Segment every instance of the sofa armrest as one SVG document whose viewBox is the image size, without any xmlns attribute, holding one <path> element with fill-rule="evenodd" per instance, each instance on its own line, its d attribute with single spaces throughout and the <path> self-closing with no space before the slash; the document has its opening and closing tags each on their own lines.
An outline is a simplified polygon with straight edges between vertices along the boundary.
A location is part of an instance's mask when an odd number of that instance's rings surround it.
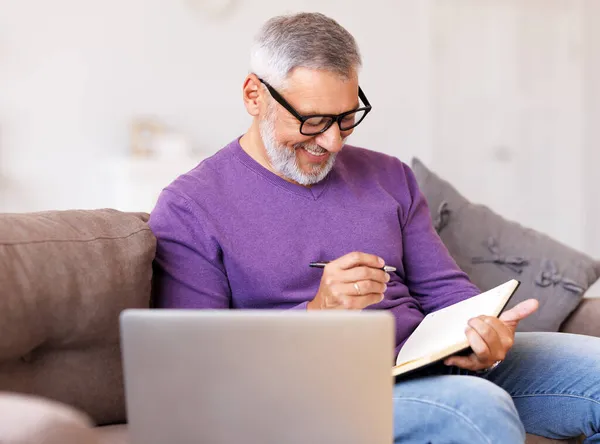
<svg viewBox="0 0 600 444">
<path fill-rule="evenodd" d="M 576 309 L 563 324 L 560 331 L 568 333 L 582 334 L 592 336 L 600 337 L 600 298 L 584 298 Z"/>
<path fill-rule="evenodd" d="M 99 444 L 97 433 L 92 427 L 91 421 L 84 413 L 64 404 L 42 398 L 12 393 L 0 392 L 0 443 L 7 444 Z"/>
</svg>

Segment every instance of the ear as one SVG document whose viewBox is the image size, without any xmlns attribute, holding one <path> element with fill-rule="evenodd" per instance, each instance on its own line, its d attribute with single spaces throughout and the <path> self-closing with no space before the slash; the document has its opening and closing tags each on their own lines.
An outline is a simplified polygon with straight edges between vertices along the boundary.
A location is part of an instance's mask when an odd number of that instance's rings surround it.
<svg viewBox="0 0 600 444">
<path fill-rule="evenodd" d="M 246 77 L 243 86 L 243 100 L 247 111 L 251 116 L 255 117 L 259 115 L 265 102 L 264 93 L 261 82 L 255 74 L 251 74 Z"/>
</svg>

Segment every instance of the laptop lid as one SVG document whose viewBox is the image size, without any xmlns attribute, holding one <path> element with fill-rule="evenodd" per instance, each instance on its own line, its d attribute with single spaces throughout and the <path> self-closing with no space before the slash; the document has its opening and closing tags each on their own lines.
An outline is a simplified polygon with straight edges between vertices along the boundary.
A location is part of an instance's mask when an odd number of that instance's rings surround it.
<svg viewBox="0 0 600 444">
<path fill-rule="evenodd" d="M 125 310 L 121 316 L 121 335 L 130 439 L 132 444 L 197 443 L 287 443 L 346 443 L 367 444 L 392 442 L 392 413 L 394 320 L 390 313 L 380 311 L 344 312 L 299 312 L 222 310 Z"/>
</svg>

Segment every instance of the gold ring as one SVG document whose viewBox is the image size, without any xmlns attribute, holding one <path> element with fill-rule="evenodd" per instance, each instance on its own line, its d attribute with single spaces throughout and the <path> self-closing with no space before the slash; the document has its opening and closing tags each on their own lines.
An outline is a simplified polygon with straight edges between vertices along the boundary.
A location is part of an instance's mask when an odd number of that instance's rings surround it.
<svg viewBox="0 0 600 444">
<path fill-rule="evenodd" d="M 362 294 L 359 286 L 357 282 L 356 282 L 353 284 L 359 296 L 362 296 Z"/>
</svg>

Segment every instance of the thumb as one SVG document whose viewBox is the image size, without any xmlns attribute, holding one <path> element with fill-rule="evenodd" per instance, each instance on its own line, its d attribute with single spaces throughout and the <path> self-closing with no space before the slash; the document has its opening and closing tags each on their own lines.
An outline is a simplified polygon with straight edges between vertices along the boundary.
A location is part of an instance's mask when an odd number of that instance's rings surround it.
<svg viewBox="0 0 600 444">
<path fill-rule="evenodd" d="M 539 303 L 536 299 L 529 299 L 518 304 L 509 310 L 502 313 L 499 319 L 505 323 L 511 325 L 516 325 L 520 321 L 533 313 L 538 309 Z"/>
</svg>

